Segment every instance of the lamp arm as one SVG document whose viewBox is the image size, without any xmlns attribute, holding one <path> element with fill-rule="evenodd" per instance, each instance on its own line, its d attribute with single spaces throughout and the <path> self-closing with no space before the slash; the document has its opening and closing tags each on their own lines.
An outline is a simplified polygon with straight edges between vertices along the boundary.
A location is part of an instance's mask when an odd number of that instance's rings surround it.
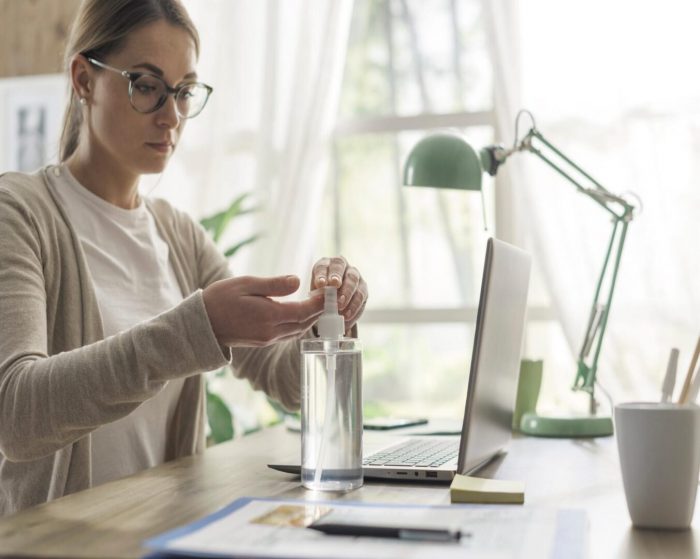
<svg viewBox="0 0 700 559">
<path fill-rule="evenodd" d="M 521 151 L 528 151 L 534 154 L 560 175 L 575 186 L 577 190 L 590 198 L 609 213 L 613 220 L 613 227 L 592 303 L 588 323 L 579 355 L 573 389 L 587 392 L 590 396 L 591 413 L 595 413 L 597 405 L 594 392 L 598 361 L 606 328 L 628 226 L 634 215 L 634 206 L 622 198 L 605 189 L 601 184 L 553 145 L 533 126 L 523 138 L 510 149 L 497 146 L 491 147 L 487 161 L 491 162 L 490 174 L 495 174 L 498 167 L 512 154 Z M 555 162 L 552 157 L 544 152 L 536 143 L 541 144 L 566 165 Z M 571 169 L 591 184 L 586 186 L 571 174 Z M 593 357 L 589 364 L 587 359 L 595 345 Z M 607 292 L 601 297 L 606 279 L 607 279 Z M 610 269 L 611 257 L 614 253 L 613 265 Z M 563 167 L 568 165 L 568 171 Z"/>
<path fill-rule="evenodd" d="M 548 141 L 537 129 L 531 128 L 516 149 L 520 151 L 528 151 L 536 155 L 558 173 L 574 185 L 579 192 L 588 196 L 616 218 L 631 221 L 634 208 L 629 202 L 605 189 L 601 184 Z M 586 187 L 548 157 L 534 144 L 532 140 L 537 140 L 568 165 L 591 183 L 593 187 Z"/>
<path fill-rule="evenodd" d="M 592 307 L 592 313 L 598 315 L 598 319 L 589 323 L 579 355 L 577 372 L 573 386 L 573 390 L 582 390 L 590 393 L 592 398 L 591 404 L 594 405 L 593 398 L 593 393 L 598 361 L 600 355 L 612 300 L 627 232 L 629 221 L 618 220 L 614 222 L 613 229 L 594 297 Z M 600 303 L 600 295 L 606 275 L 610 277 L 605 304 Z M 586 360 L 595 342 L 596 345 L 594 355 L 589 365 Z M 614 248 L 614 258 L 612 271 L 607 275 L 610 258 Z"/>
</svg>

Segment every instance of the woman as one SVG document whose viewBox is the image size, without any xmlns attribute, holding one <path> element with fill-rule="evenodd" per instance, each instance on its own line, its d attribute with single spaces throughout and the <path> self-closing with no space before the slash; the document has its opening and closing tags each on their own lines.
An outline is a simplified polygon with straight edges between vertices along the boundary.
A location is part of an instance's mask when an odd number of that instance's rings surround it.
<svg viewBox="0 0 700 559">
<path fill-rule="evenodd" d="M 289 295 L 300 287 L 295 276 L 269 278 L 231 277 L 226 261 L 200 227 L 162 200 L 140 198 L 137 188 L 140 174 L 162 172 L 178 142 L 186 120 L 203 110 L 211 88 L 198 82 L 195 69 L 199 45 L 198 33 L 178 0 L 86 0 L 81 6 L 66 51 L 72 88 L 64 125 L 59 165 L 46 167 L 33 174 L 8 173 L 0 177 L 0 516 L 204 449 L 205 399 L 202 373 L 231 362 L 237 374 L 291 408 L 299 406 L 299 339 L 306 335 L 323 309 L 319 295 L 300 302 L 276 302 L 269 297 Z M 339 303 L 350 330 L 364 309 L 368 288 L 358 272 L 341 258 L 321 259 L 312 270 L 312 288 L 328 285 L 339 286 Z"/>
</svg>

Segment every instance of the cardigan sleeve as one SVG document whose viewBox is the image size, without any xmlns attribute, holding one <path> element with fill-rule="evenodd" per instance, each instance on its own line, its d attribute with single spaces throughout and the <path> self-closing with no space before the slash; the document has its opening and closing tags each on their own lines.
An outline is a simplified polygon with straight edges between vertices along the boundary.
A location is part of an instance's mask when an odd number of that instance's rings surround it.
<svg viewBox="0 0 700 559">
<path fill-rule="evenodd" d="M 219 347 L 210 325 L 200 289 L 173 308 L 110 338 L 49 356 L 47 315 L 46 254 L 60 250 L 48 245 L 59 241 L 41 232 L 43 225 L 13 192 L 0 187 L 0 452 L 11 461 L 27 461 L 45 457 L 86 435 L 99 426 L 125 416 L 160 390 L 166 381 L 218 368 L 228 362 Z M 81 317 L 79 301 L 60 302 L 63 311 Z M 65 282 L 78 279 L 64 276 L 60 281 Z M 71 270 L 61 267 L 61 273 L 69 275 Z"/>
</svg>

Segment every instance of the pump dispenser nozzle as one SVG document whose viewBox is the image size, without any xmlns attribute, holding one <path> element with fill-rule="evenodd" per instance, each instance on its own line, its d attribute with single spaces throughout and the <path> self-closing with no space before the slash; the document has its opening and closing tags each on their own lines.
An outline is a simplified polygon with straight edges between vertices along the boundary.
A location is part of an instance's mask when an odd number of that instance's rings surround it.
<svg viewBox="0 0 700 559">
<path fill-rule="evenodd" d="M 324 287 L 324 311 L 317 323 L 317 329 L 320 337 L 326 339 L 338 339 L 342 337 L 345 330 L 343 317 L 338 313 L 337 292 L 337 288 L 333 287 Z"/>
</svg>

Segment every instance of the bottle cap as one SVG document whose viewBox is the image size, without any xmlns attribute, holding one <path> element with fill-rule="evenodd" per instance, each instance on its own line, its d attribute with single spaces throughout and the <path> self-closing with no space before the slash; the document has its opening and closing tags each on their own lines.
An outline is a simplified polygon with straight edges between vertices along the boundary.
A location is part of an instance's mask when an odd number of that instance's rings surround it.
<svg viewBox="0 0 700 559">
<path fill-rule="evenodd" d="M 345 330 L 343 317 L 338 313 L 337 292 L 337 288 L 333 287 L 324 287 L 324 311 L 317 323 L 317 329 L 320 337 L 327 339 L 338 339 L 342 337 Z"/>
</svg>

